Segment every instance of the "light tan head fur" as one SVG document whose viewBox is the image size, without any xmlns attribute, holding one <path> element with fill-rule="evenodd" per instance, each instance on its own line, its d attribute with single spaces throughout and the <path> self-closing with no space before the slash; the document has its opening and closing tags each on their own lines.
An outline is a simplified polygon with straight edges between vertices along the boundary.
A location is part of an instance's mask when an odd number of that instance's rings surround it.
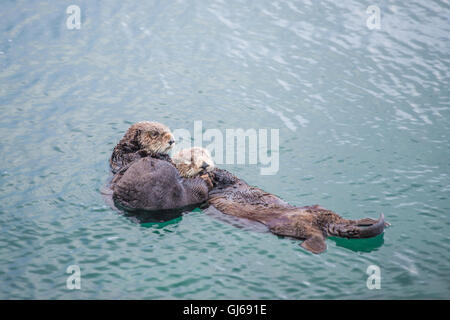
<svg viewBox="0 0 450 320">
<path fill-rule="evenodd" d="M 180 173 L 181 176 L 186 177 L 192 177 L 212 171 L 215 167 L 214 162 L 208 150 L 198 147 L 194 147 L 189 149 L 184 149 L 180 151 L 172 157 L 174 163 Z"/>
<path fill-rule="evenodd" d="M 156 122 L 142 121 L 134 124 L 130 127 L 125 135 L 124 139 L 135 140 L 138 144 L 140 148 L 152 154 L 167 154 L 174 145 L 175 140 L 173 135 L 168 127 L 160 123 Z"/>
</svg>

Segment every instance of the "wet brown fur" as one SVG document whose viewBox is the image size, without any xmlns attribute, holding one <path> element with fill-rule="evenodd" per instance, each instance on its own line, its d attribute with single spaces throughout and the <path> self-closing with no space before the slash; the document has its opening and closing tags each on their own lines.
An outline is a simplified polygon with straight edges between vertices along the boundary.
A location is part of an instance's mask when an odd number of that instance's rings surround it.
<svg viewBox="0 0 450 320">
<path fill-rule="evenodd" d="M 145 157 L 134 162 L 125 170 L 118 173 L 112 183 L 111 187 L 113 191 L 113 199 L 116 204 L 126 209 L 156 210 L 173 209 L 177 209 L 205 202 L 208 197 L 208 187 L 205 182 L 200 177 L 192 178 L 182 178 L 175 167 L 170 162 L 149 157 Z"/>
<path fill-rule="evenodd" d="M 267 226 L 272 233 L 282 236 L 287 236 L 306 240 L 300 245 L 313 253 L 320 253 L 327 249 L 325 241 L 327 236 L 334 236 L 356 238 L 367 236 L 361 230 L 361 226 L 371 226 L 381 222 L 369 218 L 358 220 L 348 220 L 331 211 L 317 205 L 313 206 L 297 207 L 291 205 L 274 195 L 252 186 L 225 170 L 216 168 L 205 177 L 214 185 L 209 194 L 208 204 L 213 206 L 222 213 L 259 222 Z M 378 228 L 376 232 L 380 233 L 385 228 L 382 220 L 383 226 Z"/>
</svg>

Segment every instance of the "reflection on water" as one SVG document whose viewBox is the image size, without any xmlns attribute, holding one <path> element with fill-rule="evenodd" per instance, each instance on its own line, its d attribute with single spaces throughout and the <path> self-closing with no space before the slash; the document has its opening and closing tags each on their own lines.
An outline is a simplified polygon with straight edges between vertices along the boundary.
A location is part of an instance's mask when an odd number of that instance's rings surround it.
<svg viewBox="0 0 450 320">
<path fill-rule="evenodd" d="M 147 222 L 142 222 L 139 218 L 138 220 L 141 224 L 140 223 L 141 227 L 148 228 L 153 228 L 162 229 L 167 226 L 170 225 L 174 224 L 175 225 L 181 221 L 182 220 L 182 216 L 179 216 L 179 217 L 169 220 L 164 221 L 152 222 L 151 221 Z"/>
<path fill-rule="evenodd" d="M 376 237 L 364 239 L 350 239 L 333 237 L 327 238 L 335 242 L 336 246 L 345 248 L 357 252 L 370 252 L 375 251 L 379 248 L 384 244 L 384 232 Z M 385 232 L 390 232 L 387 228 Z"/>
<path fill-rule="evenodd" d="M 335 1 L 171 1 L 77 1 L 81 14 L 81 29 L 67 30 L 67 2 L 22 0 L 2 3 L 0 33 L 0 153 L 0 298 L 70 299 L 75 298 L 202 299 L 309 299 L 448 298 L 450 273 L 449 129 L 450 7 L 444 2 L 428 1 L 378 2 L 381 13 L 381 29 L 370 30 L 366 25 L 368 5 L 355 0 Z M 278 238 L 254 225 L 230 221 L 206 210 L 191 212 L 162 223 L 124 216 L 104 202 L 101 190 L 109 175 L 108 160 L 113 148 L 130 124 L 142 120 L 162 121 L 172 129 L 192 130 L 195 121 L 201 120 L 204 129 L 251 128 L 279 129 L 279 171 L 273 176 L 260 176 L 258 165 L 222 166 L 245 180 L 298 206 L 318 204 L 352 220 L 383 213 L 392 226 L 383 235 L 373 239 L 327 239 L 327 252 L 317 256 L 304 251 L 296 239 Z M 66 290 L 66 268 L 75 264 L 81 266 L 82 290 Z M 365 273 L 368 265 L 380 266 L 382 279 L 381 290 L 367 290 Z"/>
<path fill-rule="evenodd" d="M 174 220 L 181 220 L 181 218 L 183 211 L 177 210 L 166 210 L 156 211 L 136 210 L 131 211 L 125 211 L 124 215 L 131 221 L 133 221 L 142 225 L 145 224 L 157 224 L 161 223 L 163 226 L 167 222 Z"/>
<path fill-rule="evenodd" d="M 181 208 L 173 209 L 150 210 L 138 209 L 132 209 L 123 207 L 116 203 L 116 208 L 120 210 L 124 216 L 131 220 L 141 224 L 148 223 L 164 223 L 181 217 L 185 212 L 195 211 L 198 205 L 194 205 L 186 206 Z"/>
</svg>

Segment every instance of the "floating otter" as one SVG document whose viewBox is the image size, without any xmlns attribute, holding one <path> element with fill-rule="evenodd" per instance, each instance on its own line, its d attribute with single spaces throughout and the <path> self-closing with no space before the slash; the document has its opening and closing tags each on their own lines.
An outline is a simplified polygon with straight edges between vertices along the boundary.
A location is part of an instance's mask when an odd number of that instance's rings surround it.
<svg viewBox="0 0 450 320">
<path fill-rule="evenodd" d="M 358 220 L 348 220 L 331 211 L 317 205 L 313 206 L 297 207 L 291 205 L 274 195 L 249 185 L 226 170 L 215 168 L 201 177 L 214 186 L 209 193 L 208 204 L 214 207 L 222 213 L 259 222 L 267 226 L 271 232 L 277 235 L 303 239 L 301 246 L 313 253 L 320 253 L 326 250 L 326 237 L 331 236 L 350 238 L 366 238 L 373 237 L 383 232 L 385 225 L 383 213 L 377 221 L 369 218 Z M 195 152 L 200 157 L 194 161 L 190 158 L 190 152 L 185 151 L 174 155 L 173 160 L 180 172 L 188 178 L 191 172 L 197 172 L 199 163 L 207 163 L 213 161 L 204 153 Z M 179 165 L 182 162 L 186 166 L 190 162 L 194 170 L 187 170 Z"/>
<path fill-rule="evenodd" d="M 168 127 L 162 124 L 156 122 L 142 121 L 134 124 L 128 129 L 124 136 L 114 148 L 110 161 L 110 165 L 111 169 L 114 174 L 130 163 L 138 159 L 148 156 L 168 161 L 170 161 L 169 152 L 175 142 L 174 138 Z"/>
</svg>

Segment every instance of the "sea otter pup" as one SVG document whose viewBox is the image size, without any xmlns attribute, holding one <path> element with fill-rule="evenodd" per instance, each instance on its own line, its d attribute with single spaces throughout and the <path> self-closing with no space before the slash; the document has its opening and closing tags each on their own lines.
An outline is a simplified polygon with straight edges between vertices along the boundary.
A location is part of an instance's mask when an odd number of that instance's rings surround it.
<svg viewBox="0 0 450 320">
<path fill-rule="evenodd" d="M 214 186 L 209 193 L 208 203 L 221 212 L 226 214 L 259 222 L 267 226 L 272 233 L 282 236 L 286 236 L 303 239 L 301 246 L 313 253 L 320 253 L 326 250 L 326 237 L 333 236 L 351 238 L 366 238 L 373 237 L 383 232 L 385 225 L 383 213 L 377 221 L 369 218 L 358 220 L 348 220 L 331 211 L 317 205 L 313 206 L 297 207 L 290 205 L 278 197 L 255 187 L 249 185 L 226 170 L 215 168 L 202 177 Z M 196 152 L 198 159 L 192 159 L 188 150 L 174 155 L 173 160 L 182 175 L 189 177 L 190 173 L 198 171 L 198 164 L 212 162 L 207 153 Z M 186 166 L 190 163 L 194 170 L 187 170 L 178 164 L 182 163 Z"/>
<path fill-rule="evenodd" d="M 174 138 L 168 127 L 162 124 L 156 122 L 142 121 L 134 124 L 128 129 L 124 136 L 114 148 L 110 161 L 110 165 L 111 169 L 114 174 L 127 165 L 136 160 L 148 156 L 161 159 L 163 160 L 170 161 L 169 152 L 175 142 Z"/>
<path fill-rule="evenodd" d="M 201 176 L 207 174 L 212 171 L 215 167 L 214 162 L 210 154 L 206 149 L 199 147 L 193 147 L 189 149 L 184 149 L 178 152 L 176 156 L 172 160 L 175 165 L 180 173 L 181 176 L 186 177 L 192 177 Z M 203 176 L 204 180 L 208 182 L 211 187 L 212 187 L 211 181 L 207 176 Z"/>
<path fill-rule="evenodd" d="M 200 177 L 182 178 L 175 167 L 169 162 L 151 157 L 147 157 L 134 161 L 117 181 L 113 181 L 111 187 L 113 191 L 113 199 L 116 205 L 128 210 L 143 210 L 148 211 L 153 210 L 184 209 L 190 206 L 195 206 L 206 201 L 208 197 L 208 187 L 204 180 Z"/>
</svg>

